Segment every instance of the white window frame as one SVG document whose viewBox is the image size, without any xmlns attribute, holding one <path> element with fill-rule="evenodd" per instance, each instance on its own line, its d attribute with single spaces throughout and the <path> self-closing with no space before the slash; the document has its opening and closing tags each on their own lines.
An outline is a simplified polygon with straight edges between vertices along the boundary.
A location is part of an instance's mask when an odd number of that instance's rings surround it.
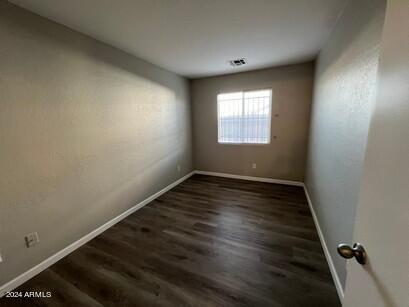
<svg viewBox="0 0 409 307">
<path fill-rule="evenodd" d="M 269 145 L 271 142 L 271 132 L 272 112 L 272 108 L 273 92 L 272 88 L 262 88 L 258 89 L 251 89 L 238 91 L 224 92 L 220 92 L 217 96 L 217 129 L 218 133 L 217 140 L 218 144 L 227 145 L 253 145 L 258 146 Z M 265 143 L 261 143 L 239 142 L 224 142 L 220 141 L 220 116 L 219 95 L 226 94 L 238 93 L 242 93 L 242 108 L 244 111 L 244 97 L 246 92 L 253 92 L 255 91 L 269 91 L 270 93 L 269 105 L 268 128 L 268 135 L 267 142 Z"/>
</svg>

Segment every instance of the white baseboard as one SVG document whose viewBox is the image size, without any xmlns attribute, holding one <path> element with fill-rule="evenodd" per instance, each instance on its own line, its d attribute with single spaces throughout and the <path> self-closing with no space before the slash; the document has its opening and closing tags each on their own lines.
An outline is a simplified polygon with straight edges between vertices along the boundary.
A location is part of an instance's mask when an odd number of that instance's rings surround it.
<svg viewBox="0 0 409 307">
<path fill-rule="evenodd" d="M 332 260 L 331 254 L 330 254 L 324 237 L 319 224 L 318 219 L 314 210 L 314 208 L 306 187 L 304 183 L 304 189 L 307 199 L 308 203 L 316 228 L 321 244 L 323 248 L 326 259 L 332 276 L 337 292 L 341 302 L 341 304 L 343 303 L 344 295 L 344 291 L 337 272 L 335 268 L 334 264 Z"/>
<path fill-rule="evenodd" d="M 177 180 L 151 196 L 109 221 L 73 243 L 63 249 L 12 280 L 4 285 L 0 286 L 0 299 L 7 292 L 11 291 L 41 272 L 72 252 L 77 249 L 103 232 L 136 211 L 187 179 L 195 173 L 193 170 L 192 172 Z"/>
<path fill-rule="evenodd" d="M 295 186 L 299 186 L 303 187 L 303 182 L 278 179 L 277 179 L 258 177 L 248 176 L 238 175 L 223 173 L 204 171 L 197 170 L 196 169 L 195 174 L 199 174 L 204 175 L 221 177 L 239 179 L 253 181 L 282 184 Z"/>
<path fill-rule="evenodd" d="M 325 240 L 319 225 L 318 220 L 313 207 L 307 190 L 303 182 L 267 178 L 246 176 L 196 170 L 186 175 L 139 203 L 86 235 L 40 263 L 12 280 L 4 285 L 0 286 L 0 297 L 2 297 L 6 292 L 11 291 L 41 272 L 83 245 L 128 216 L 187 179 L 195 174 L 223 177 L 254 181 L 300 186 L 304 187 L 307 199 L 322 246 L 339 296 L 342 304 L 344 296 L 344 292 L 330 254 L 327 247 Z"/>
<path fill-rule="evenodd" d="M 231 178 L 272 183 L 275 183 L 288 185 L 299 186 L 303 187 L 307 198 L 308 203 L 320 241 L 323 248 L 326 259 L 334 282 L 337 292 L 342 304 L 344 297 L 344 291 L 337 272 L 334 265 L 326 243 L 315 212 L 305 184 L 302 182 L 268 178 L 245 176 L 237 175 L 197 170 L 193 173 L 197 174 L 230 178 Z"/>
</svg>

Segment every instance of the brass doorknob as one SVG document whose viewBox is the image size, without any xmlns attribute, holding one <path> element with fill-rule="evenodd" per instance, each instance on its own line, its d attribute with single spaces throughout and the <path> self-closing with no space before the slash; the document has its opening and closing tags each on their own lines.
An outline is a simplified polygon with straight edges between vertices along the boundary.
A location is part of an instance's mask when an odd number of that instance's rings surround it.
<svg viewBox="0 0 409 307">
<path fill-rule="evenodd" d="M 337 250 L 340 256 L 344 258 L 349 259 L 354 257 L 358 261 L 357 262 L 363 265 L 366 263 L 367 259 L 367 255 L 365 250 L 363 246 L 359 243 L 354 243 L 352 249 L 349 245 L 345 244 L 339 244 L 337 248 Z"/>
</svg>

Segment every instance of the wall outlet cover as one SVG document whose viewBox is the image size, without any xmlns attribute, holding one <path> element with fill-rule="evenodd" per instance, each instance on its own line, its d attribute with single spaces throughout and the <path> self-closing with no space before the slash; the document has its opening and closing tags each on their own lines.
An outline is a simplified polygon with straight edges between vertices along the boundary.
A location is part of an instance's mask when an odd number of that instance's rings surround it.
<svg viewBox="0 0 409 307">
<path fill-rule="evenodd" d="M 25 236 L 25 239 L 26 245 L 28 248 L 33 246 L 37 244 L 39 241 L 39 237 L 37 232 L 33 232 Z"/>
</svg>

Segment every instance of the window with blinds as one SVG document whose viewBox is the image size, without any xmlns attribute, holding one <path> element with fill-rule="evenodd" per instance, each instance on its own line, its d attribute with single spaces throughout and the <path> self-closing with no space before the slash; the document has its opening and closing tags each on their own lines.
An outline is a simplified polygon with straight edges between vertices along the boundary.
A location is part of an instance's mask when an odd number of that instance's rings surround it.
<svg viewBox="0 0 409 307">
<path fill-rule="evenodd" d="M 248 91 L 229 93 L 222 93 L 217 96 L 218 118 L 218 142 L 230 144 L 270 144 L 271 109 L 272 99 L 272 89 L 264 89 L 266 90 Z"/>
</svg>

